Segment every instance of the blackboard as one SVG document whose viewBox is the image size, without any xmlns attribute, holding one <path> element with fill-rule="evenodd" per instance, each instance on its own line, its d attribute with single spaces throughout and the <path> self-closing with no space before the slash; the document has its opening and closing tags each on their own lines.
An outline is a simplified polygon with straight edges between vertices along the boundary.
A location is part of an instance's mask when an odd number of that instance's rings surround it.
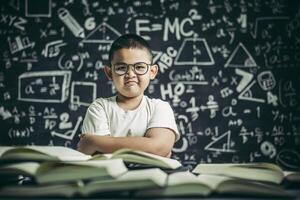
<svg viewBox="0 0 300 200">
<path fill-rule="evenodd" d="M 223 0 L 190 0 L 186 1 L 172 0 L 144 0 L 103 1 L 85 0 L 80 1 L 68 0 L 10 0 L 1 2 L 0 35 L 1 66 L 0 71 L 0 92 L 1 145 L 60 145 L 75 148 L 78 141 L 78 136 L 87 107 L 96 97 L 108 97 L 115 94 L 115 90 L 104 74 L 103 69 L 108 59 L 108 52 L 111 42 L 123 33 L 137 33 L 149 41 L 153 50 L 154 60 L 160 67 L 159 74 L 146 91 L 146 95 L 168 101 L 174 109 L 177 124 L 182 136 L 173 148 L 173 158 L 181 160 L 184 165 L 191 167 L 200 162 L 274 162 L 286 168 L 299 169 L 300 163 L 300 107 L 299 103 L 300 87 L 300 2 L 296 0 L 241 0 L 237 1 Z"/>
</svg>

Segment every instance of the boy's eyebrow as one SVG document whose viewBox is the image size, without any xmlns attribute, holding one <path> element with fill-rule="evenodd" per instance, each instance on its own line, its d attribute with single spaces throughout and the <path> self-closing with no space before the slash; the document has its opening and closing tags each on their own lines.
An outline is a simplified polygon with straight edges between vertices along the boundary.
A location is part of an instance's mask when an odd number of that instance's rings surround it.
<svg viewBox="0 0 300 200">
<path fill-rule="evenodd" d="M 122 62 L 117 62 L 112 65 L 121 64 L 126 64 L 127 65 L 131 63 Z M 132 63 L 133 64 L 140 63 L 144 63 L 149 64 L 147 62 L 141 61 L 139 62 Z M 151 62 L 150 64 L 152 64 Z"/>
<path fill-rule="evenodd" d="M 128 64 L 124 62 L 117 62 L 112 65 L 119 64 Z"/>
</svg>

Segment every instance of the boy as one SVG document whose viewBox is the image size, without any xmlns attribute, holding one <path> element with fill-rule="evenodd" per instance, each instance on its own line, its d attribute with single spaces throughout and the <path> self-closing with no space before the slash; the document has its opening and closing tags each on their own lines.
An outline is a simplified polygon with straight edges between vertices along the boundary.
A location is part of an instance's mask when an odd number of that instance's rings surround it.
<svg viewBox="0 0 300 200">
<path fill-rule="evenodd" d="M 143 94 L 150 81 L 156 77 L 158 70 L 158 66 L 152 63 L 153 57 L 148 43 L 142 37 L 132 34 L 125 34 L 114 41 L 109 52 L 109 62 L 110 66 L 105 66 L 104 70 L 106 75 L 113 83 L 117 91 L 116 96 L 96 99 L 88 108 L 82 127 L 82 134 L 78 145 L 78 150 L 87 154 L 93 154 L 98 151 L 105 153 L 110 153 L 122 148 L 128 148 L 140 150 L 162 156 L 170 156 L 174 142 L 179 139 L 179 134 L 174 117 L 173 111 L 168 103 L 158 99 L 151 99 Z"/>
</svg>

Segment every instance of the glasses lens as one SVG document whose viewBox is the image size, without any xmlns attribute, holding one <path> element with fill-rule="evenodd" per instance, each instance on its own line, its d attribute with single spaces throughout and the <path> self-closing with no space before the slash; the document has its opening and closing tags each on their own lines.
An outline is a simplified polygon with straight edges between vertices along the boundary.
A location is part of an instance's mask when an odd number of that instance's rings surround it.
<svg viewBox="0 0 300 200">
<path fill-rule="evenodd" d="M 148 64 L 141 62 L 139 63 L 135 63 L 134 66 L 136 75 L 137 74 L 142 75 L 146 73 L 148 69 Z"/>
<path fill-rule="evenodd" d="M 121 63 L 123 64 L 118 64 L 114 65 L 114 69 L 116 74 L 121 75 L 125 74 L 127 70 L 127 64 L 125 64 Z"/>
</svg>

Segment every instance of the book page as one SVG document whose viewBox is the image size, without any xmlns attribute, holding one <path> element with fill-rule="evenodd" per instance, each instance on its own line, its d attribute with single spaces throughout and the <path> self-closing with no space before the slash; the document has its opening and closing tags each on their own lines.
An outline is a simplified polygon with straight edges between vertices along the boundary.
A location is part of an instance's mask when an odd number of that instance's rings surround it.
<svg viewBox="0 0 300 200">
<path fill-rule="evenodd" d="M 4 174 L 19 175 L 26 175 L 35 176 L 36 173 L 38 168 L 39 168 L 40 164 L 36 162 L 24 162 L 20 163 L 6 164 L 2 166 L 0 166 L 0 174 Z"/>
<path fill-rule="evenodd" d="M 122 149 L 115 152 L 114 152 L 112 157 L 121 158 L 122 158 L 126 161 L 135 162 L 143 164 L 154 165 L 158 166 L 163 167 L 174 169 L 178 168 L 178 167 L 182 166 L 180 162 L 174 159 L 164 157 L 149 153 L 141 151 L 128 149 Z"/>
<path fill-rule="evenodd" d="M 26 152 L 32 154 L 33 156 L 34 152 L 34 151 L 41 154 L 50 156 L 48 160 L 58 159 L 56 160 L 67 161 L 74 161 L 87 160 L 91 158 L 91 156 L 89 155 L 84 154 L 80 152 L 70 148 L 59 146 L 22 146 L 18 147 L 15 147 L 8 150 L 4 153 L 8 155 L 10 152 L 15 154 L 16 155 L 20 154 L 20 158 L 21 157 L 23 152 L 26 156 Z M 43 160 L 47 157 L 43 156 Z M 27 151 L 30 150 L 32 151 Z"/>
<path fill-rule="evenodd" d="M 7 150 L 14 148 L 11 146 L 1 146 L 0 149 L 0 158 L 4 152 L 5 153 Z"/>
</svg>

